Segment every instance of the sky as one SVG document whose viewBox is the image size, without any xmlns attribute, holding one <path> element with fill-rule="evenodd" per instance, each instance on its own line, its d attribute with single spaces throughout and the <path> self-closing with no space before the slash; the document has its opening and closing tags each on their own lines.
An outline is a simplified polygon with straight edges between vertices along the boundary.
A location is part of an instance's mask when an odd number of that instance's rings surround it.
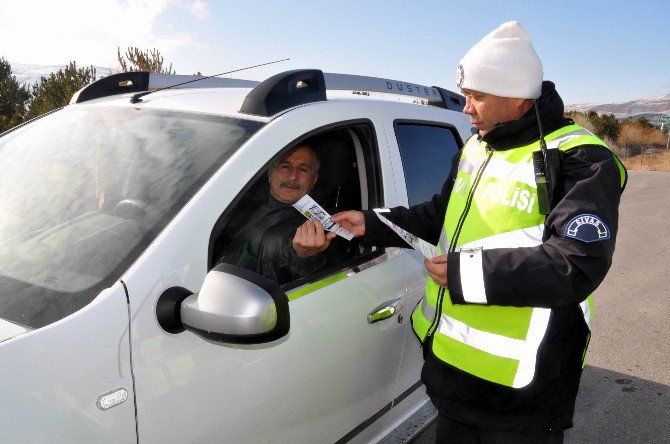
<svg viewBox="0 0 670 444">
<path fill-rule="evenodd" d="M 623 102 L 640 98 L 656 97 L 670 93 L 670 2 L 666 0 L 653 1 L 583 0 L 524 1 L 502 0 L 421 1 L 369 0 L 281 0 L 271 1 L 249 0 L 0 0 L 0 57 L 16 64 L 62 65 L 75 60 L 80 67 L 90 65 L 113 68 L 117 66 L 117 48 L 138 47 L 142 49 L 156 48 L 179 74 L 201 73 L 210 75 L 285 58 L 289 61 L 236 73 L 233 77 L 260 80 L 282 71 L 301 68 L 316 68 L 324 71 L 380 77 L 456 90 L 456 68 L 463 55 L 484 36 L 505 21 L 519 20 L 529 34 L 544 66 L 544 79 L 554 81 L 566 104 Z"/>
</svg>

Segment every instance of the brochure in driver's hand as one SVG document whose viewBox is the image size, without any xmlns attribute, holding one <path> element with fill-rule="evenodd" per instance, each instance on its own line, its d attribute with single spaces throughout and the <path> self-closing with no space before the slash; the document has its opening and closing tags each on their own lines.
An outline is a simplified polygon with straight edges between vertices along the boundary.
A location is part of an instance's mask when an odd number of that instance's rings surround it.
<svg viewBox="0 0 670 444">
<path fill-rule="evenodd" d="M 319 221 L 321 223 L 325 230 L 334 232 L 338 235 L 348 240 L 350 240 L 355 236 L 351 233 L 335 222 L 330 221 L 331 215 L 325 210 L 315 201 L 308 195 L 305 195 L 293 205 L 296 209 L 302 213 L 307 219 Z"/>
<path fill-rule="evenodd" d="M 383 209 L 373 209 L 380 221 L 389 227 L 400 237 L 414 249 L 420 253 L 429 260 L 440 255 L 438 252 L 437 247 L 414 235 L 408 232 L 383 216 L 382 215 Z"/>
</svg>

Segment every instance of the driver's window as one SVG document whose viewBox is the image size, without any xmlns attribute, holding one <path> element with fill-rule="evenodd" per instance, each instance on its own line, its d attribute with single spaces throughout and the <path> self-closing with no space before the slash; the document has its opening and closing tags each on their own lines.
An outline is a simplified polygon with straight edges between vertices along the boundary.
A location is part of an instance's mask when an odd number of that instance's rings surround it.
<svg viewBox="0 0 670 444">
<path fill-rule="evenodd" d="M 366 253 L 356 238 L 350 241 L 338 236 L 329 241 L 324 230 L 314 224 L 306 224 L 307 218 L 292 205 L 301 199 L 311 198 L 329 214 L 352 209 L 368 209 L 371 203 L 376 201 L 380 188 L 376 182 L 376 168 L 372 130 L 370 124 L 360 124 L 319 133 L 302 139 L 287 147 L 269 163 L 268 167 L 258 173 L 231 207 L 225 211 L 213 233 L 211 264 L 228 263 L 254 271 L 286 287 L 293 287 L 351 266 Z"/>
</svg>

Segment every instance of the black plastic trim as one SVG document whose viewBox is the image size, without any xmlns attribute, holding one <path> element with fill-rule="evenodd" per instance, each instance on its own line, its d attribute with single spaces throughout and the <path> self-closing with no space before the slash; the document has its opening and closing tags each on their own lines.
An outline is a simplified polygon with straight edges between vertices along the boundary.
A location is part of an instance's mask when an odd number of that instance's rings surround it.
<svg viewBox="0 0 670 444">
<path fill-rule="evenodd" d="M 182 287 L 170 287 L 163 292 L 158 298 L 156 306 L 156 317 L 158 322 L 162 329 L 169 333 L 176 334 L 183 332 L 185 329 L 181 321 L 180 312 L 181 303 L 186 298 L 194 293 Z"/>
<path fill-rule="evenodd" d="M 150 72 L 125 72 L 123 73 L 115 74 L 105 77 L 90 84 L 80 91 L 75 103 L 79 103 L 99 98 L 120 94 L 147 91 L 149 87 Z"/>
<path fill-rule="evenodd" d="M 375 414 L 360 424 L 335 443 L 336 444 L 343 444 L 350 441 L 368 427 L 415 391 L 424 384 L 419 380 L 402 393 L 391 402 L 387 404 Z"/>
<path fill-rule="evenodd" d="M 240 113 L 269 117 L 290 108 L 312 102 L 326 101 L 326 87 L 323 72 L 315 69 L 308 70 L 294 70 L 277 74 L 265 80 L 248 93 L 240 109 Z"/>
<path fill-rule="evenodd" d="M 412 393 L 424 384 L 421 380 L 419 380 L 416 382 L 405 391 L 399 395 L 399 396 L 394 399 L 393 404 L 394 406 L 400 403 Z"/>
<path fill-rule="evenodd" d="M 465 97 L 462 95 L 457 93 L 437 86 L 433 86 L 440 94 L 442 97 L 442 102 L 430 102 L 429 101 L 430 105 L 437 106 L 443 108 L 460 112 L 464 112 L 463 111 L 465 104 Z"/>
</svg>

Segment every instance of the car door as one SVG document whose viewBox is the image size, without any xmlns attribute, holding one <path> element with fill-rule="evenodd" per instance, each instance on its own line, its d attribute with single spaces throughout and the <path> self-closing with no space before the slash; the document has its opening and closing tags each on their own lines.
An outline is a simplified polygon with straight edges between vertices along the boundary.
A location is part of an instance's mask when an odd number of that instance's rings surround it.
<svg viewBox="0 0 670 444">
<path fill-rule="evenodd" d="M 375 418 L 376 413 L 390 409 L 409 317 L 403 323 L 395 316 L 370 325 L 366 316 L 379 305 L 406 297 L 405 266 L 396 249 L 370 253 L 345 267 L 288 291 L 291 326 L 287 336 L 269 343 L 245 345 L 208 341 L 188 331 L 172 335 L 161 329 L 156 320 L 156 303 L 161 294 L 174 286 L 198 293 L 208 270 L 210 234 L 220 216 L 254 176 L 263 170 L 271 159 L 301 136 L 350 122 L 369 125 L 373 140 L 385 141 L 383 132 L 376 121 L 375 108 L 368 103 L 333 103 L 306 106 L 292 111 L 268 124 L 249 140 L 183 208 L 123 277 L 130 298 L 132 355 L 137 408 L 139 442 L 324 443 L 351 439 Z M 376 172 L 383 198 L 392 202 L 397 200 L 391 165 L 385 156 L 376 152 Z"/>
<path fill-rule="evenodd" d="M 399 204 L 407 207 L 425 202 L 439 192 L 450 171 L 452 158 L 462 146 L 462 139 L 467 136 L 470 127 L 465 114 L 434 107 L 420 107 L 401 104 L 393 104 L 380 110 L 380 116 L 383 121 L 388 141 L 389 157 L 394 164 L 394 170 L 398 172 Z M 395 396 L 400 397 L 420 384 L 420 372 L 423 361 L 421 346 L 417 337 L 413 333 L 406 336 Z M 427 274 L 421 254 L 413 250 L 406 250 L 403 255 L 407 276 L 407 293 L 406 300 L 411 312 L 423 297 Z"/>
</svg>

